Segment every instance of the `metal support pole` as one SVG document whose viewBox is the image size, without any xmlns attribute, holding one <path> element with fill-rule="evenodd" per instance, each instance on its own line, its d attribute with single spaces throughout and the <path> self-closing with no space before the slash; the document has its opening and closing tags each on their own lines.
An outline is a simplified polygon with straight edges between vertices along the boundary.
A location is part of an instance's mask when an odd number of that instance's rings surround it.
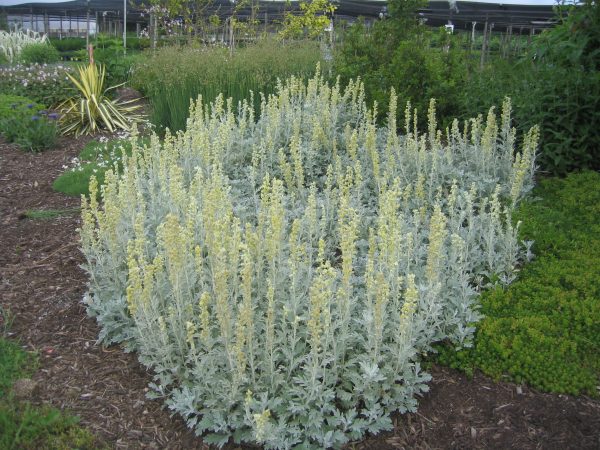
<svg viewBox="0 0 600 450">
<path fill-rule="evenodd" d="M 126 54 L 127 48 L 126 44 L 127 22 L 127 0 L 123 0 L 123 8 L 124 13 L 123 24 L 123 38 L 124 54 Z"/>
</svg>

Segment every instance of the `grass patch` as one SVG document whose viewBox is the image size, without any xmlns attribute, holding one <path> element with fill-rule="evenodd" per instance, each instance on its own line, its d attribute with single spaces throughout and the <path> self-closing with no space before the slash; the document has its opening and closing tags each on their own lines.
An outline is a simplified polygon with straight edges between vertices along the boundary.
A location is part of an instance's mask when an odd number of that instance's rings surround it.
<svg viewBox="0 0 600 450">
<path fill-rule="evenodd" d="M 51 220 L 60 217 L 69 216 L 74 215 L 80 212 L 80 208 L 70 208 L 68 209 L 51 209 L 31 210 L 27 210 L 24 214 L 25 218 L 33 220 Z"/>
<path fill-rule="evenodd" d="M 38 365 L 37 357 L 33 354 L 25 351 L 16 343 L 6 339 L 0 335 L 0 449 L 7 450 L 54 449 L 92 449 L 103 448 L 93 435 L 85 429 L 77 425 L 79 418 L 62 414 L 58 409 L 45 406 L 34 406 L 28 402 L 18 401 L 11 391 L 14 382 L 20 379 L 30 377 L 35 371 Z"/>
<path fill-rule="evenodd" d="M 474 348 L 455 352 L 449 347 L 440 347 L 439 362 L 472 374 L 476 368 L 495 378 L 505 376 L 517 382 L 523 382 L 542 390 L 560 393 L 598 395 L 600 366 L 600 256 L 600 174 L 591 171 L 568 175 L 565 179 L 543 179 L 534 192 L 532 200 L 521 205 L 515 219 L 523 221 L 522 238 L 534 240 L 535 260 L 524 267 L 518 280 L 505 290 L 498 288 L 482 295 L 482 311 L 485 317 L 478 327 Z"/>
<path fill-rule="evenodd" d="M 124 154 L 131 155 L 131 143 L 127 140 L 113 140 L 107 142 L 91 141 L 84 147 L 79 156 L 79 161 L 78 165 L 66 171 L 57 178 L 53 184 L 53 189 L 58 192 L 71 196 L 79 196 L 84 195 L 89 196 L 89 182 L 92 175 L 97 178 L 99 185 L 104 183 L 105 172 L 116 164 L 119 171 L 122 167 L 121 160 Z M 140 145 L 146 144 L 146 138 L 140 138 Z"/>
</svg>

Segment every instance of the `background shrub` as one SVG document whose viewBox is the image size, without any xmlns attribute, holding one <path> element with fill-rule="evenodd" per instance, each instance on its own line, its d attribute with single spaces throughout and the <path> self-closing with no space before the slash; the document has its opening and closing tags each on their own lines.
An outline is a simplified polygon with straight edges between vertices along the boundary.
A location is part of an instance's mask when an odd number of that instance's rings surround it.
<svg viewBox="0 0 600 450">
<path fill-rule="evenodd" d="M 58 64 L 60 65 L 37 65 L 27 66 L 19 65 L 0 68 L 0 94 L 18 95 L 27 97 L 38 103 L 53 107 L 57 105 L 68 98 L 73 95 L 74 91 L 73 87 L 67 76 L 73 70 L 67 66 Z"/>
<path fill-rule="evenodd" d="M 49 64 L 57 62 L 60 60 L 60 54 L 53 46 L 47 43 L 41 43 L 39 44 L 30 44 L 25 46 L 22 50 L 19 59 L 20 62 L 24 64 Z"/>
<path fill-rule="evenodd" d="M 85 38 L 71 37 L 65 37 L 61 39 L 57 38 L 50 38 L 51 44 L 60 52 L 69 52 L 79 50 L 85 50 L 86 42 Z"/>
<path fill-rule="evenodd" d="M 600 6 L 595 2 L 587 1 L 582 5 L 572 8 L 568 16 L 557 17 L 560 23 L 534 39 L 528 52 L 516 61 L 505 61 L 498 58 L 492 59 L 486 69 L 479 73 L 474 73 L 471 80 L 464 86 L 461 109 L 466 117 L 497 102 L 506 94 L 512 97 L 515 107 L 515 124 L 522 130 L 527 129 L 534 124 L 539 124 L 541 131 L 541 143 L 538 161 L 542 169 L 550 173 L 562 175 L 574 170 L 589 168 L 600 169 L 600 104 Z"/>
<path fill-rule="evenodd" d="M 467 55 L 461 46 L 461 38 L 447 34 L 444 30 L 433 30 L 424 25 L 420 25 L 413 16 L 414 11 L 403 9 L 404 17 L 375 22 L 369 31 L 360 20 L 350 26 L 343 35 L 342 43 L 337 47 L 334 60 L 334 71 L 344 82 L 359 77 L 364 81 L 366 97 L 369 103 L 377 101 L 382 118 L 386 117 L 388 104 L 387 99 L 392 87 L 398 96 L 400 114 L 408 101 L 421 113 L 421 124 L 426 121 L 425 114 L 428 108 L 429 99 L 434 98 L 442 127 L 448 125 L 455 116 L 461 104 L 463 86 L 467 80 L 469 67 Z M 479 109 L 475 115 L 490 108 L 487 104 L 485 109 Z M 496 104 L 502 104 L 502 97 L 497 100 Z"/>
<path fill-rule="evenodd" d="M 56 122 L 58 115 L 45 111 L 42 106 L 31 102 L 27 99 L 22 97 L 0 95 L 0 133 L 10 142 L 14 142 L 24 149 L 34 152 L 38 152 L 44 149 L 52 147 L 56 141 L 58 133 Z"/>
</svg>

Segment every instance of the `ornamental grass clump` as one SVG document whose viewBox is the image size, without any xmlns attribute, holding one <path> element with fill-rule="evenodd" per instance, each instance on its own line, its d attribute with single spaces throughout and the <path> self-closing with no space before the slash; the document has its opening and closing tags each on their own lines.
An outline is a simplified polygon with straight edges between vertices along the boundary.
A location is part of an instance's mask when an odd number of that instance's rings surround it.
<svg viewBox="0 0 600 450">
<path fill-rule="evenodd" d="M 235 111 L 232 102 L 219 97 L 210 105 L 195 101 L 185 131 L 139 146 L 134 135 L 131 156 L 125 156 L 121 175 L 109 170 L 102 187 L 92 178 L 89 200 L 83 199 L 82 245 L 90 280 L 85 302 L 102 327 L 101 340 L 127 344 L 155 374 L 152 391 L 209 443 L 254 442 L 269 448 L 330 448 L 392 427 L 391 413 L 416 410 L 418 395 L 426 390 L 430 376 L 421 369 L 420 359 L 435 343 L 446 339 L 459 347 L 471 345 L 473 326 L 478 319 L 477 295 L 482 286 L 510 282 L 524 253 L 511 220 L 512 209 L 532 186 L 537 130 L 530 130 L 515 158 L 516 136 L 510 122 L 510 101 L 505 101 L 500 122 L 493 113 L 467 122 L 461 130 L 457 121 L 444 133 L 437 129 L 434 101 L 430 107 L 427 133 L 419 134 L 415 115 L 408 104 L 403 136 L 397 134 L 395 94 L 391 94 L 388 127 L 376 126 L 376 111 L 366 108 L 362 83 L 352 82 L 345 88 L 327 85 L 318 74 L 306 84 L 293 77 L 278 85 L 276 94 L 262 98 L 258 117 L 252 105 L 243 101 Z"/>
<path fill-rule="evenodd" d="M 31 30 L 23 31 L 21 30 L 8 32 L 0 30 L 0 51 L 11 64 L 17 60 L 18 60 L 23 50 L 30 45 L 44 44 L 49 45 L 48 36 Z"/>
</svg>

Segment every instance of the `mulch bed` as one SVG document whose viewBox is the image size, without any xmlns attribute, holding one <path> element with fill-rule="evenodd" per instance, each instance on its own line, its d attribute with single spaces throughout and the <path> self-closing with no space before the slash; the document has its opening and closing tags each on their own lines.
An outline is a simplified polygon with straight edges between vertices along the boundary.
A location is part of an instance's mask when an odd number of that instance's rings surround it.
<svg viewBox="0 0 600 450">
<path fill-rule="evenodd" d="M 80 201 L 51 191 L 52 182 L 89 139 L 62 138 L 54 150 L 35 155 L 18 150 L 15 146 L 0 142 L 0 305 L 15 316 L 10 333 L 28 349 L 40 353 L 40 368 L 34 377 L 38 387 L 32 400 L 36 403 L 47 403 L 81 417 L 81 423 L 113 448 L 199 449 L 208 447 L 177 417 L 171 417 L 160 402 L 146 399 L 147 385 L 153 378 L 138 362 L 135 355 L 125 353 L 118 347 L 107 348 L 96 344 L 99 329 L 94 321 L 87 317 L 81 298 L 86 289 L 86 276 L 80 268 L 82 257 L 78 249 L 79 216 L 73 215 L 47 220 L 28 220 L 23 213 L 28 210 L 77 208 Z M 600 449 L 600 402 L 595 399 L 546 394 L 509 383 L 497 383 L 481 375 L 470 378 L 446 368 L 434 367 L 430 392 L 421 399 L 418 413 L 397 416 L 395 430 L 348 446 L 359 449 L 424 449 L 428 448 L 461 449 L 477 448 L 552 449 Z"/>
</svg>

